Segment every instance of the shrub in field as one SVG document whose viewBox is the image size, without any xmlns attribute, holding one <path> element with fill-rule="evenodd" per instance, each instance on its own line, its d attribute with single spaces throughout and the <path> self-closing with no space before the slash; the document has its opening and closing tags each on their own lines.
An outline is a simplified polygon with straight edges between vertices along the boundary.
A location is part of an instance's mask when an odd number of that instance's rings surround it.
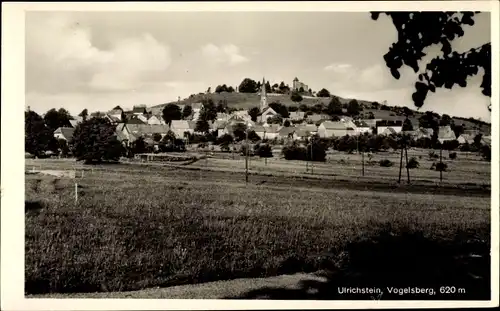
<svg viewBox="0 0 500 311">
<path fill-rule="evenodd" d="M 481 156 L 482 156 L 484 160 L 489 161 L 491 161 L 491 147 L 487 145 L 483 145 L 480 149 Z"/>
<path fill-rule="evenodd" d="M 432 150 L 433 151 L 429 151 L 428 156 L 429 154 L 429 159 L 431 160 L 439 158 L 439 156 L 436 152 Z"/>
<path fill-rule="evenodd" d="M 392 167 L 394 163 L 391 161 L 387 159 L 384 159 L 379 161 L 379 165 L 382 167 Z"/>
<path fill-rule="evenodd" d="M 286 160 L 305 160 L 306 158 L 306 149 L 295 144 L 283 147 L 282 152 Z"/>
<path fill-rule="evenodd" d="M 447 165 L 446 163 L 440 162 L 434 162 L 431 167 L 430 169 L 432 170 L 441 171 L 447 171 L 448 166 Z"/>
<path fill-rule="evenodd" d="M 260 144 L 256 145 L 256 150 L 255 148 L 256 154 L 257 154 L 262 158 L 268 158 L 273 157 L 272 149 L 270 145 L 268 144 Z"/>
<path fill-rule="evenodd" d="M 457 153 L 456 152 L 452 152 L 449 154 L 449 158 L 452 159 L 456 159 L 457 157 Z"/>
<path fill-rule="evenodd" d="M 417 159 L 414 157 L 413 157 L 408 161 L 407 168 L 412 169 L 418 168 L 419 167 L 419 163 Z"/>
</svg>

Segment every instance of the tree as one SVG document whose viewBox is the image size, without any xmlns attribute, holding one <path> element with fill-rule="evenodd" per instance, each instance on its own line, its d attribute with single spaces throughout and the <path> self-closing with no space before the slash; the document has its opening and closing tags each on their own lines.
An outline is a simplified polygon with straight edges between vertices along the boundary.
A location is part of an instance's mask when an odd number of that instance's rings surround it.
<svg viewBox="0 0 500 311">
<path fill-rule="evenodd" d="M 140 136 L 132 143 L 131 150 L 132 154 L 137 154 L 146 153 L 147 151 L 147 146 L 142 136 Z"/>
<path fill-rule="evenodd" d="M 403 123 L 402 130 L 403 131 L 413 131 L 413 126 L 411 120 L 408 118 L 406 118 Z"/>
<path fill-rule="evenodd" d="M 254 130 L 250 130 L 248 134 L 248 139 L 253 142 L 257 142 L 257 141 L 261 140 L 260 136 L 258 136 L 258 135 Z"/>
<path fill-rule="evenodd" d="M 291 125 L 289 120 L 285 120 L 283 124 L 284 127 L 290 127 L 290 125 Z"/>
<path fill-rule="evenodd" d="M 451 42 L 455 39 L 463 36 L 465 32 L 462 28 L 466 25 L 474 26 L 474 15 L 480 12 L 444 12 L 383 12 L 391 18 L 398 33 L 398 41 L 392 44 L 388 52 L 384 55 L 384 59 L 394 78 L 399 80 L 400 76 L 399 69 L 404 65 L 413 69 L 416 74 L 420 71 L 419 61 L 426 55 L 423 50 L 431 45 L 441 44 L 442 55 L 436 57 L 429 62 L 418 76 L 418 80 L 415 84 L 415 91 L 412 96 L 413 101 L 416 107 L 422 107 L 429 91 L 435 92 L 436 88 L 444 88 L 451 89 L 456 83 L 461 87 L 467 87 L 467 78 L 478 74 L 481 67 L 484 71 L 481 87 L 485 96 L 491 97 L 491 46 L 490 42 L 464 52 L 453 51 Z M 372 12 L 372 19 L 377 20 L 381 12 Z M 491 110 L 491 105 L 487 108 Z"/>
<path fill-rule="evenodd" d="M 228 86 L 230 87 L 227 87 L 226 92 L 231 93 L 235 91 L 233 87 L 232 86 Z"/>
<path fill-rule="evenodd" d="M 165 122 L 169 125 L 171 125 L 171 121 L 174 120 L 180 120 L 182 116 L 182 113 L 179 106 L 175 104 L 171 103 L 165 106 L 162 112 L 162 116 Z"/>
<path fill-rule="evenodd" d="M 25 151 L 30 153 L 38 157 L 45 151 L 51 149 L 55 144 L 53 133 L 50 129 L 46 127 L 42 118 L 42 117 L 33 111 L 25 112 Z"/>
<path fill-rule="evenodd" d="M 273 116 L 267 119 L 267 123 L 270 124 L 279 124 L 281 125 L 283 121 L 283 119 L 280 115 L 277 115 Z"/>
<path fill-rule="evenodd" d="M 162 135 L 158 133 L 154 133 L 156 134 L 153 134 L 153 140 L 156 142 L 160 142 L 162 138 Z"/>
<path fill-rule="evenodd" d="M 258 144 L 260 145 L 256 145 L 256 153 L 259 157 L 264 158 L 268 158 L 273 157 L 272 148 L 269 144 Z"/>
<path fill-rule="evenodd" d="M 443 114 L 439 123 L 440 126 L 446 126 L 451 125 L 452 120 L 450 116 L 446 114 Z"/>
<path fill-rule="evenodd" d="M 422 115 L 419 119 L 419 127 L 424 128 L 429 128 L 436 129 L 438 126 L 438 122 L 436 118 L 434 116 L 432 112 L 427 111 L 426 113 Z"/>
<path fill-rule="evenodd" d="M 83 117 L 82 118 L 84 122 L 87 118 L 88 116 L 88 111 L 85 107 L 85 109 L 83 109 L 81 113 L 77 116 Z"/>
<path fill-rule="evenodd" d="M 71 127 L 71 123 L 69 122 L 70 118 L 69 114 L 66 110 L 62 108 L 58 111 L 56 109 L 52 108 L 45 114 L 44 119 L 45 124 L 52 132 L 56 130 L 57 128 L 62 127 Z"/>
<path fill-rule="evenodd" d="M 289 117 L 289 112 L 287 106 L 284 105 L 279 102 L 273 102 L 269 104 L 270 109 L 271 108 L 283 117 L 285 118 Z"/>
<path fill-rule="evenodd" d="M 330 97 L 330 92 L 324 88 L 322 89 L 317 93 L 317 97 Z"/>
<path fill-rule="evenodd" d="M 370 111 L 369 113 L 368 111 L 367 119 L 375 119 L 374 113 Z"/>
<path fill-rule="evenodd" d="M 182 119 L 186 119 L 187 118 L 191 115 L 193 111 L 192 106 L 188 105 L 185 105 L 182 112 Z"/>
<path fill-rule="evenodd" d="M 196 122 L 195 131 L 197 132 L 204 133 L 208 133 L 208 132 L 210 128 L 209 124 L 206 120 L 202 119 L 200 119 Z"/>
<path fill-rule="evenodd" d="M 350 101 L 349 101 L 347 109 L 348 114 L 352 116 L 356 116 L 359 115 L 359 114 L 362 109 L 359 104 L 357 100 L 353 99 Z"/>
<path fill-rule="evenodd" d="M 308 106 L 304 104 L 302 104 L 299 106 L 299 110 L 303 112 L 308 112 L 310 110 Z"/>
<path fill-rule="evenodd" d="M 209 94 L 211 93 L 211 87 L 208 87 L 207 91 L 205 92 Z"/>
<path fill-rule="evenodd" d="M 250 115 L 252 121 L 255 122 L 257 121 L 257 118 L 260 112 L 260 109 L 258 107 L 254 107 L 248 110 L 248 114 Z"/>
<path fill-rule="evenodd" d="M 249 78 L 245 78 L 241 83 L 238 88 L 240 93 L 253 93 L 258 92 L 260 85 L 257 84 L 257 82 Z"/>
<path fill-rule="evenodd" d="M 217 117 L 217 108 L 214 103 L 213 100 L 209 98 L 210 99 L 206 99 L 202 100 L 203 107 L 200 112 L 200 119 L 202 119 L 206 121 L 214 121 Z"/>
<path fill-rule="evenodd" d="M 303 99 L 303 98 L 299 93 L 294 91 L 291 96 L 290 99 L 295 102 L 298 103 L 300 103 Z"/>
<path fill-rule="evenodd" d="M 268 80 L 265 85 L 265 88 L 267 93 L 271 93 L 272 91 L 271 85 L 270 84 Z"/>
<path fill-rule="evenodd" d="M 122 144 L 118 140 L 115 133 L 115 128 L 107 119 L 101 118 L 94 118 L 83 122 L 76 126 L 73 136 L 72 152 L 76 156 L 77 160 L 84 160 L 86 164 L 96 162 L 100 162 L 104 160 L 110 160 L 117 161 L 124 151 Z"/>
<path fill-rule="evenodd" d="M 464 133 L 465 129 L 463 125 L 458 125 L 452 124 L 452 126 L 451 127 L 454 132 L 454 133 L 457 138 Z"/>
<path fill-rule="evenodd" d="M 299 93 L 304 93 L 305 91 L 303 87 L 301 86 L 299 89 Z"/>
<path fill-rule="evenodd" d="M 246 134 L 247 126 L 243 123 L 236 123 L 233 127 L 233 134 L 236 140 L 236 141 L 240 141 L 246 138 Z"/>
<path fill-rule="evenodd" d="M 58 146 L 60 151 L 60 155 L 63 157 L 65 157 L 69 154 L 70 150 L 69 145 L 68 147 L 68 142 L 64 139 L 58 139 L 57 142 L 58 142 Z"/>
<path fill-rule="evenodd" d="M 342 109 L 342 105 L 340 101 L 337 97 L 332 97 L 329 104 L 327 108 L 327 114 L 331 116 L 340 115 L 344 114 L 343 113 Z"/>
</svg>

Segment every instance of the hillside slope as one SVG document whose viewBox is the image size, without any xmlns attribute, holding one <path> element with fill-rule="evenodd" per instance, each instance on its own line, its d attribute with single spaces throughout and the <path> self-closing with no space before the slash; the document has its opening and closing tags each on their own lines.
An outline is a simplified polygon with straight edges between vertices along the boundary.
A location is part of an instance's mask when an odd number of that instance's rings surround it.
<svg viewBox="0 0 500 311">
<path fill-rule="evenodd" d="M 211 99 L 215 104 L 225 101 L 229 107 L 237 109 L 249 109 L 253 107 L 258 107 L 260 102 L 260 95 L 256 93 L 239 93 L 235 92 L 231 93 L 221 92 L 223 93 L 196 94 L 182 100 L 158 105 L 151 107 L 154 113 L 161 113 L 164 107 L 169 103 L 184 105 L 189 105 L 197 102 L 201 102 L 204 99 Z M 299 103 L 295 103 L 290 99 L 290 95 L 282 94 L 268 94 L 268 102 L 279 102 L 287 106 L 293 106 L 297 107 L 303 104 L 310 106 L 321 103 L 327 106 L 331 98 L 306 97 Z M 365 108 L 362 112 L 372 112 L 376 119 L 393 120 L 403 120 L 404 116 L 398 116 L 395 112 L 391 111 Z M 464 124 L 467 129 L 472 129 L 478 126 L 483 133 L 491 133 L 491 125 L 483 122 L 479 123 L 472 123 L 469 119 L 453 117 L 455 124 Z M 414 114 L 410 119 L 414 127 L 418 126 L 418 120 L 426 111 L 416 111 L 412 109 Z M 361 104 L 367 106 L 371 106 L 371 101 L 356 99 Z M 352 99 L 339 97 L 337 96 L 342 104 L 347 103 Z"/>
</svg>

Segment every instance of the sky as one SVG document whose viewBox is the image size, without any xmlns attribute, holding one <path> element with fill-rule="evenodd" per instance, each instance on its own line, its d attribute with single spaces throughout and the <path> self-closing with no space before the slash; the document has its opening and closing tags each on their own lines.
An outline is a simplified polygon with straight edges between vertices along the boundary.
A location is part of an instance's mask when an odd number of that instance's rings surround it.
<svg viewBox="0 0 500 311">
<path fill-rule="evenodd" d="M 191 94 L 203 92 L 220 84 L 236 86 L 246 77 L 259 81 L 264 77 L 273 84 L 283 81 L 291 86 L 295 76 L 315 91 L 326 88 L 334 95 L 380 102 L 386 100 L 388 105 L 407 106 L 415 109 L 411 97 L 417 76 L 412 69 L 404 68 L 400 80 L 393 79 L 382 57 L 397 38 L 397 33 L 390 19 L 383 15 L 376 21 L 372 20 L 369 13 L 357 12 L 51 12 L 26 12 L 26 48 L 25 52 L 26 72 L 26 106 L 39 113 L 44 113 L 51 108 L 64 108 L 76 115 L 86 108 L 90 111 L 106 111 L 117 105 L 126 108 L 141 104 L 152 106 L 187 97 Z M 440 89 L 429 95 L 422 109 L 457 116 L 479 118 L 490 123 L 491 117 L 488 108 L 491 98 L 483 96 L 479 87 L 483 75 L 470 78 L 466 88 Z M 454 41 L 452 46 L 461 52 L 490 41 L 490 13 L 483 13 L 474 17 L 476 23 L 473 27 L 465 26 L 465 36 Z M 427 49 L 428 56 L 424 59 L 424 63 L 439 54 L 439 45 Z"/>
</svg>

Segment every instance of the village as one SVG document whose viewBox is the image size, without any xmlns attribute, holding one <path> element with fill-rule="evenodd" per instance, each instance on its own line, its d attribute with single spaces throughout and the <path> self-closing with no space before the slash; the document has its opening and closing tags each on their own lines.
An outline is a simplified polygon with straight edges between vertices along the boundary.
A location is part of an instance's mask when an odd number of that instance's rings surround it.
<svg viewBox="0 0 500 311">
<path fill-rule="evenodd" d="M 116 127 L 116 137 L 125 147 L 131 147 L 139 138 L 143 139 L 150 151 L 155 152 L 160 152 L 159 145 L 167 139 L 182 141 L 186 144 L 201 142 L 208 142 L 202 138 L 209 133 L 214 137 L 213 142 L 226 135 L 234 137 L 234 131 L 240 125 L 249 130 L 251 142 L 260 141 L 275 145 L 293 142 L 307 142 L 311 137 L 326 138 L 366 135 L 396 136 L 403 134 L 410 138 L 413 142 L 432 139 L 435 128 L 414 126 L 410 120 L 410 125 L 405 125 L 406 115 L 390 119 L 372 118 L 368 119 L 357 116 L 350 116 L 346 108 L 342 108 L 342 113 L 333 116 L 326 113 L 317 113 L 305 111 L 292 107 L 285 117 L 270 106 L 277 105 L 281 110 L 284 105 L 274 102 L 268 103 L 273 97 L 267 95 L 265 87 L 261 87 L 258 113 L 254 118 L 250 115 L 251 109 L 246 110 L 242 109 L 238 110 L 225 107 L 216 107 L 217 111 L 213 120 L 207 120 L 208 129 L 200 130 L 197 124 L 201 119 L 202 113 L 205 108 L 203 102 L 195 102 L 190 105 L 182 104 L 177 104 L 178 110 L 183 112 L 190 111 L 189 115 L 182 115 L 180 120 L 170 120 L 169 124 L 164 120 L 161 108 L 148 107 L 144 105 L 138 105 L 127 111 L 118 106 L 108 112 L 92 112 L 88 118 L 103 117 Z M 473 145 L 480 134 L 480 143 L 484 145 L 491 145 L 491 137 L 489 133 L 483 133 L 476 128 L 468 128 L 462 127 L 460 132 L 455 131 L 450 124 L 438 126 L 437 140 L 441 144 L 455 142 L 455 148 L 466 145 Z M 60 127 L 54 133 L 54 138 L 65 140 L 70 144 L 75 126 L 83 121 L 84 117 L 79 116 L 69 121 L 72 127 Z M 304 84 L 294 79 L 294 90 L 302 89 Z M 264 78 L 261 86 L 267 85 Z M 370 106 L 361 108 L 375 108 Z"/>
</svg>

